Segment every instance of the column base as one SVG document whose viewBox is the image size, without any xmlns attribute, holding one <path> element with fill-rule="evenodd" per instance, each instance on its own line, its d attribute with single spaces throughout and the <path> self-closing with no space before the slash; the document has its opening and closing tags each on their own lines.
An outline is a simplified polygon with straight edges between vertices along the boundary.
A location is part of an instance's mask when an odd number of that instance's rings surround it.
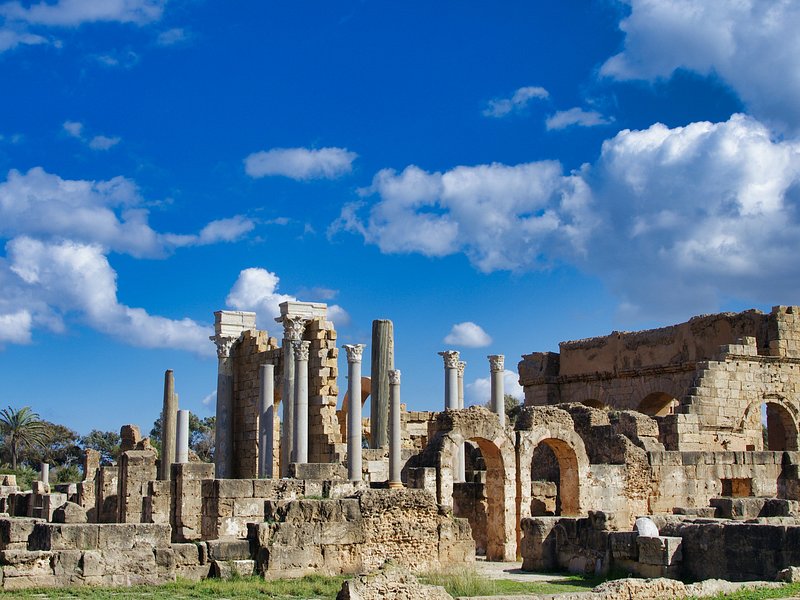
<svg viewBox="0 0 800 600">
<path fill-rule="evenodd" d="M 399 489 L 404 487 L 404 485 L 400 482 L 396 482 L 390 481 L 388 484 L 389 489 Z"/>
</svg>

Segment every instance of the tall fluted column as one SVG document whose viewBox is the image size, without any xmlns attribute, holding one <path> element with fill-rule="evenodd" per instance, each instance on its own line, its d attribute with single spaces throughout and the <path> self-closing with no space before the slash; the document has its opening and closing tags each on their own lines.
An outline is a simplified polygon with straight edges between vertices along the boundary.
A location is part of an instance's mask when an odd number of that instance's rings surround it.
<svg viewBox="0 0 800 600">
<path fill-rule="evenodd" d="M 347 439 L 348 477 L 350 481 L 362 481 L 362 409 L 361 400 L 362 390 L 361 385 L 362 363 L 362 355 L 365 345 L 360 344 L 343 345 L 347 355 L 348 367 L 348 395 L 349 401 L 347 419 Z"/>
<path fill-rule="evenodd" d="M 232 478 L 234 462 L 233 449 L 233 380 L 231 350 L 238 337 L 222 335 L 217 335 L 210 338 L 216 344 L 218 359 L 217 397 L 216 408 L 215 437 L 215 478 Z M 168 473 L 164 479 L 169 479 Z M 165 390 L 165 401 L 167 395 Z"/>
<path fill-rule="evenodd" d="M 388 377 L 390 385 L 390 394 L 389 459 L 389 488 L 399 488 L 403 487 L 401 479 L 401 471 L 402 467 L 401 454 L 402 450 L 401 439 L 401 416 L 400 391 L 401 371 L 394 369 L 388 371 Z"/>
<path fill-rule="evenodd" d="M 295 420 L 294 437 L 294 463 L 307 463 L 309 447 L 308 412 L 308 375 L 309 341 L 294 341 L 293 345 L 295 362 L 295 407 L 294 416 Z"/>
<path fill-rule="evenodd" d="M 259 392 L 259 450 L 258 477 L 263 478 L 273 479 L 274 447 L 274 364 L 261 364 L 259 370 L 260 381 Z"/>
<path fill-rule="evenodd" d="M 171 464 L 175 462 L 176 436 L 176 419 L 177 403 L 175 398 L 174 385 L 174 372 L 170 369 L 165 372 L 163 400 L 161 419 L 161 452 L 158 475 L 158 479 L 163 480 L 169 480 L 170 474 Z"/>
<path fill-rule="evenodd" d="M 443 351 L 438 353 L 443 358 L 445 370 L 445 409 L 458 409 L 458 375 L 459 351 Z"/>
<path fill-rule="evenodd" d="M 384 448 L 388 443 L 389 391 L 388 371 L 394 368 L 393 323 L 389 320 L 374 320 L 372 331 L 371 366 L 370 422 L 370 448 Z"/>
<path fill-rule="evenodd" d="M 462 482 L 466 480 L 466 442 L 460 446 L 458 454 L 458 462 L 456 476 L 456 481 Z M 458 377 L 458 409 L 464 409 L 464 375 L 466 364 L 464 361 L 459 361 L 457 369 Z"/>
<path fill-rule="evenodd" d="M 301 339 L 307 320 L 301 317 L 289 315 L 275 319 L 284 325 L 284 336 L 282 348 L 283 372 L 283 382 L 281 402 L 283 409 L 283 415 L 281 449 L 281 474 L 285 477 L 288 473 L 288 465 L 293 461 L 295 416 L 294 418 L 295 400 L 294 392 L 295 384 L 295 364 L 293 342 Z"/>
<path fill-rule="evenodd" d="M 175 463 L 189 463 L 189 410 L 177 410 L 176 427 Z"/>
<path fill-rule="evenodd" d="M 489 355 L 488 358 L 490 363 L 491 381 L 491 404 L 492 410 L 499 416 L 500 425 L 504 427 L 505 423 L 504 376 L 504 355 Z"/>
</svg>

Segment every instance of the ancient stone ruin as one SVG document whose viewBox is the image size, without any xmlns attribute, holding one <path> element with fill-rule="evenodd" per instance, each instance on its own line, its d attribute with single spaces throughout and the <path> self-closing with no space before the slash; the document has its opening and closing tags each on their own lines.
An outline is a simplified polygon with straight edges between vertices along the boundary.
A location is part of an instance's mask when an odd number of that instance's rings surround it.
<svg viewBox="0 0 800 600">
<path fill-rule="evenodd" d="M 667 328 L 561 343 L 559 353 L 537 352 L 523 356 L 518 368 L 526 404 L 513 421 L 505 413 L 502 354 L 487 357 L 491 384 L 490 408 L 464 406 L 463 382 L 466 365 L 455 350 L 442 351 L 446 387 L 441 412 L 411 411 L 401 401 L 402 378 L 395 361 L 392 321 L 375 320 L 370 344 L 346 345 L 340 358 L 336 331 L 323 303 L 283 302 L 279 337 L 257 328 L 254 313 L 226 311 L 215 312 L 218 377 L 214 465 L 193 460 L 188 451 L 188 412 L 179 409 L 172 370 L 165 372 L 161 455 L 134 425 L 122 427 L 123 453 L 116 466 L 101 465 L 98 453 L 86 451 L 82 483 L 51 487 L 44 477 L 24 493 L 8 475 L 0 486 L 0 584 L 4 589 L 64 585 L 122 585 L 256 573 L 269 579 L 314 574 L 366 573 L 389 561 L 411 573 L 471 563 L 478 555 L 497 562 L 523 558 L 525 570 L 562 569 L 591 574 L 621 569 L 637 575 L 695 579 L 774 579 L 781 570 L 800 565 L 800 491 L 798 439 L 800 412 L 800 327 L 798 307 L 703 316 Z M 352 581 L 352 595 L 366 581 L 416 583 L 403 572 Z M 339 407 L 339 365 L 347 361 L 347 392 Z M 361 374 L 364 351 L 372 356 L 371 378 Z M 372 419 L 361 417 L 364 402 L 370 402 Z"/>
</svg>

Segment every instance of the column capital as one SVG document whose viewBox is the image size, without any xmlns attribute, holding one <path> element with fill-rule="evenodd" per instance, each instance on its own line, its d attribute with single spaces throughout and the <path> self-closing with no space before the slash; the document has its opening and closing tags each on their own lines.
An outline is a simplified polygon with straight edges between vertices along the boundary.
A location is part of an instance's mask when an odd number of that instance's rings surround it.
<svg viewBox="0 0 800 600">
<path fill-rule="evenodd" d="M 300 340 L 304 331 L 305 327 L 309 320 L 304 317 L 296 315 L 285 315 L 274 319 L 278 322 L 283 324 L 284 328 L 284 339 L 294 341 Z"/>
<path fill-rule="evenodd" d="M 360 363 L 362 360 L 362 355 L 363 351 L 366 346 L 365 344 L 346 344 L 341 347 L 346 351 L 348 363 Z"/>
<path fill-rule="evenodd" d="M 300 361 L 308 361 L 309 357 L 309 351 L 310 343 L 309 341 L 293 340 L 292 345 L 295 360 Z"/>
<path fill-rule="evenodd" d="M 238 340 L 238 336 L 215 335 L 208 338 L 215 343 L 217 350 L 217 356 L 221 359 L 229 357 L 233 344 Z"/>
<path fill-rule="evenodd" d="M 457 369 L 458 367 L 460 353 L 458 351 L 448 350 L 439 352 L 438 354 L 443 357 L 444 365 L 446 369 Z"/>
<path fill-rule="evenodd" d="M 394 370 L 388 370 L 388 377 L 390 385 L 400 385 L 401 381 L 401 371 L 396 369 Z"/>
<path fill-rule="evenodd" d="M 457 366 L 458 372 L 458 376 L 462 378 L 463 378 L 465 370 L 465 368 L 467 364 L 465 361 L 459 361 Z"/>
<path fill-rule="evenodd" d="M 504 372 L 504 355 L 489 355 L 487 358 L 489 359 L 490 367 L 491 372 Z"/>
</svg>

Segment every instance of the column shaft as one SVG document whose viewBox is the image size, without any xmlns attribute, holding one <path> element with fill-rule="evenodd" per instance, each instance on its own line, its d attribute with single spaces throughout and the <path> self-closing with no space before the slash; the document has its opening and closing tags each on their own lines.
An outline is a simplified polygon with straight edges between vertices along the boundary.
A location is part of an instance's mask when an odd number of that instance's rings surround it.
<svg viewBox="0 0 800 600">
<path fill-rule="evenodd" d="M 295 400 L 294 463 L 307 463 L 309 446 L 308 415 L 308 354 L 310 342 L 306 341 L 293 342 L 295 354 Z"/>
<path fill-rule="evenodd" d="M 466 442 L 459 447 L 458 456 L 458 462 L 457 467 L 456 480 L 462 482 L 466 480 Z M 466 364 L 464 361 L 459 361 L 457 369 L 458 377 L 458 409 L 464 409 L 464 375 Z"/>
<path fill-rule="evenodd" d="M 172 370 L 166 370 L 165 375 L 164 392 L 161 419 L 162 424 L 161 447 L 161 452 L 158 476 L 160 480 L 170 480 L 171 464 L 175 462 L 176 436 L 177 402 L 175 397 L 174 382 L 174 375 Z"/>
<path fill-rule="evenodd" d="M 261 364 L 259 371 L 259 454 L 258 477 L 263 478 L 273 478 L 274 446 L 274 364 Z"/>
<path fill-rule="evenodd" d="M 49 467 L 50 467 L 49 463 L 42 462 L 40 466 L 40 479 L 44 484 L 49 485 Z"/>
<path fill-rule="evenodd" d="M 177 410 L 176 429 L 175 463 L 189 463 L 189 420 L 190 415 L 188 410 Z"/>
<path fill-rule="evenodd" d="M 362 410 L 361 399 L 362 391 L 361 384 L 363 344 L 343 345 L 347 354 L 348 368 L 348 392 L 347 437 L 348 477 L 350 481 L 362 481 Z"/>
<path fill-rule="evenodd" d="M 372 328 L 371 373 L 370 416 L 370 447 L 375 448 L 384 448 L 388 443 L 389 393 L 388 371 L 394 368 L 393 323 L 389 320 L 374 320 Z"/>
<path fill-rule="evenodd" d="M 225 349 L 218 344 L 218 368 L 217 391 L 215 435 L 215 478 L 232 478 L 234 467 L 233 444 L 233 380 L 231 360 L 229 355 L 230 346 Z"/>
<path fill-rule="evenodd" d="M 401 475 L 402 463 L 401 455 L 402 451 L 401 426 L 400 383 L 400 378 L 401 374 L 400 370 L 390 370 L 388 373 L 390 384 L 390 426 L 389 457 L 390 461 L 389 468 L 389 488 L 398 488 L 402 487 Z"/>
<path fill-rule="evenodd" d="M 488 355 L 490 363 L 491 381 L 491 406 L 493 411 L 498 415 L 499 421 L 501 426 L 505 427 L 505 420 L 504 365 L 504 355 Z"/>
</svg>

